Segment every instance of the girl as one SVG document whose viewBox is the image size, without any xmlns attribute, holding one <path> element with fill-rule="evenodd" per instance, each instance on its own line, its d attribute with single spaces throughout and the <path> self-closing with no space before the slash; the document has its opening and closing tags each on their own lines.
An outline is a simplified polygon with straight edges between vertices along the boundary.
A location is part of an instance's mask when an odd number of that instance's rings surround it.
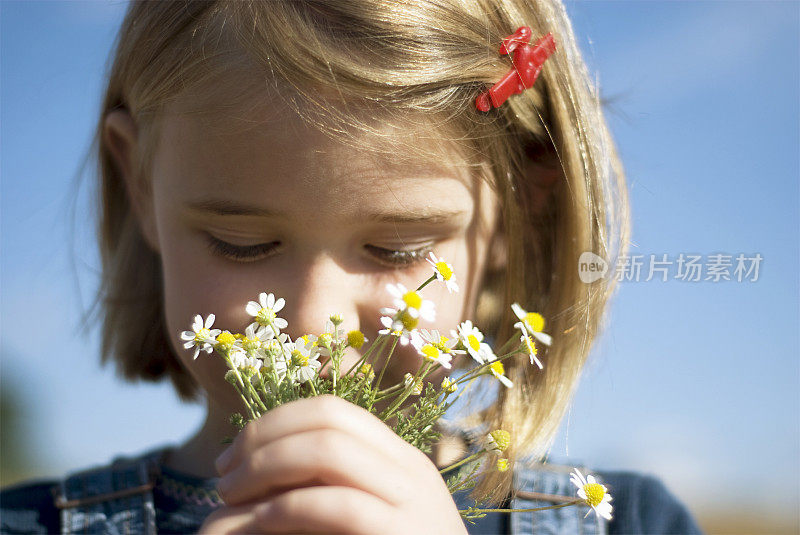
<svg viewBox="0 0 800 535">
<path fill-rule="evenodd" d="M 328 395 L 275 408 L 247 427 L 228 449 L 221 442 L 232 433 L 227 417 L 242 408 L 236 392 L 225 382 L 223 361 L 184 349 L 178 336 L 194 314 L 216 314 L 216 327 L 241 331 L 250 320 L 242 305 L 265 290 L 285 298 L 290 336 L 319 332 L 330 313 L 341 313 L 344 329 L 376 334 L 389 281 L 414 286 L 430 275 L 424 258 L 433 250 L 452 264 L 462 289 L 458 294 L 434 285 L 425 290 L 439 310 L 432 327 L 445 332 L 469 317 L 497 341 L 512 336 L 514 300 L 548 318 L 553 346 L 539 354 L 543 371 L 523 360 L 506 360 L 506 373 L 516 386 L 498 391 L 496 402 L 475 414 L 476 428 L 507 429 L 515 439 L 508 452 L 515 470 L 489 474 L 475 490 L 475 496 L 491 491 L 493 502 L 520 508 L 542 505 L 552 495 L 575 494 L 557 468 L 538 466 L 558 427 L 598 329 L 613 284 L 607 279 L 583 285 L 575 269 L 581 252 L 591 251 L 613 262 L 627 245 L 627 205 L 622 171 L 562 5 L 556 0 L 481 0 L 394 2 L 382 0 L 132 2 L 121 29 L 97 132 L 102 197 L 99 214 L 102 259 L 103 359 L 113 359 L 127 379 L 170 379 L 183 400 L 204 399 L 207 421 L 188 442 L 67 478 L 50 494 L 50 485 L 26 485 L 3 492 L 3 532 L 76 530 L 227 533 L 522 533 L 534 530 L 603 532 L 697 532 L 690 515 L 655 479 L 630 474 L 598 473 L 615 495 L 615 516 L 611 523 L 581 514 L 490 516 L 467 530 L 437 468 L 444 464 L 440 448 L 428 456 L 403 441 L 367 411 Z M 552 32 L 558 44 L 534 86 L 487 113 L 476 109 L 475 98 L 507 72 L 511 62 L 496 53 L 500 42 L 522 24 L 538 37 Z M 398 382 L 421 362 L 409 345 L 393 356 L 384 373 L 388 385 Z M 344 370 L 359 357 L 354 350 L 344 358 Z"/>
</svg>

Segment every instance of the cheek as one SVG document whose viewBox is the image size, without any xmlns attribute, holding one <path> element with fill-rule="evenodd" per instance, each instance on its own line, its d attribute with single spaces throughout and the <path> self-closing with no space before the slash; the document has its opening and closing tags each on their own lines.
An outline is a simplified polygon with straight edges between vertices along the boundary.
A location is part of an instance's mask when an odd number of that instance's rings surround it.
<svg viewBox="0 0 800 535">
<path fill-rule="evenodd" d="M 245 310 L 247 302 L 256 298 L 251 282 L 259 278 L 246 270 L 240 270 L 233 276 L 230 263 L 212 256 L 208 251 L 202 238 L 182 229 L 175 223 L 167 221 L 159 229 L 162 255 L 161 260 L 163 273 L 164 303 L 168 337 L 174 352 L 184 362 L 191 362 L 193 367 L 202 359 L 192 360 L 193 352 L 183 348 L 179 335 L 181 331 L 189 329 L 195 315 L 200 314 L 204 318 L 213 313 L 216 317 L 213 327 L 234 332 L 243 332 L 250 319 Z M 207 359 L 212 356 L 202 352 Z"/>
</svg>

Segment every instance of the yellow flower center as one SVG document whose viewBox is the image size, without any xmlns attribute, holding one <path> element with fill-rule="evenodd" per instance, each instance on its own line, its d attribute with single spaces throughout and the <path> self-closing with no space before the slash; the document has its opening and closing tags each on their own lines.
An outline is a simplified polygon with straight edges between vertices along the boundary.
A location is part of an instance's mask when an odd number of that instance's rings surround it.
<svg viewBox="0 0 800 535">
<path fill-rule="evenodd" d="M 437 262 L 435 267 L 445 281 L 450 280 L 453 274 L 449 266 L 444 262 Z"/>
<path fill-rule="evenodd" d="M 317 345 L 320 346 L 330 346 L 332 341 L 332 335 L 329 333 L 323 333 L 318 337 L 317 341 Z"/>
<path fill-rule="evenodd" d="M 403 325 L 405 329 L 409 331 L 417 327 L 419 322 L 418 318 L 412 317 L 407 311 L 403 311 L 400 318 Z"/>
<path fill-rule="evenodd" d="M 590 483 L 585 485 L 584 485 L 583 489 L 586 494 L 587 498 L 586 500 L 591 506 L 595 507 L 599 505 L 602 501 L 605 495 L 605 490 L 604 492 L 603 486 L 597 483 Z"/>
<path fill-rule="evenodd" d="M 365 336 L 361 331 L 357 330 L 353 330 L 348 333 L 347 338 L 348 345 L 357 349 L 362 347 L 365 341 Z"/>
<path fill-rule="evenodd" d="M 494 362 L 490 365 L 490 367 L 491 371 L 496 375 L 504 375 L 504 367 L 502 363 L 503 362 L 498 361 Z"/>
<path fill-rule="evenodd" d="M 450 349 L 446 344 L 449 340 L 450 339 L 444 336 L 440 336 L 439 340 L 435 345 L 440 351 L 446 353 L 450 353 Z"/>
<path fill-rule="evenodd" d="M 422 299 L 420 295 L 415 291 L 409 291 L 403 296 L 403 300 L 408 307 L 418 309 L 422 306 Z"/>
<path fill-rule="evenodd" d="M 427 358 L 431 360 L 437 360 L 440 355 L 440 350 L 436 347 L 430 344 L 427 344 L 421 347 L 421 353 Z"/>
<path fill-rule="evenodd" d="M 478 351 L 480 348 L 480 342 L 475 335 L 470 335 L 467 337 L 467 341 L 471 349 L 475 350 L 473 351 Z"/>
<path fill-rule="evenodd" d="M 201 342 L 210 337 L 210 329 L 205 328 L 201 328 L 196 334 L 194 338 L 195 343 Z"/>
<path fill-rule="evenodd" d="M 527 336 L 526 339 L 527 344 L 529 352 L 533 355 L 537 355 L 538 354 L 538 350 L 531 336 Z"/>
<path fill-rule="evenodd" d="M 535 332 L 542 332 L 544 328 L 545 321 L 543 316 L 537 313 L 533 312 L 526 313 L 525 320 L 524 320 L 528 327 Z"/>
<path fill-rule="evenodd" d="M 269 325 L 276 317 L 276 313 L 270 308 L 260 308 L 255 318 L 260 325 L 265 326 Z"/>
<path fill-rule="evenodd" d="M 308 357 L 304 355 L 298 350 L 292 350 L 292 363 L 296 366 L 307 366 L 309 361 Z"/>
<path fill-rule="evenodd" d="M 228 331 L 224 331 L 217 336 L 216 340 L 218 343 L 218 348 L 224 351 L 229 351 L 233 346 L 235 341 L 235 337 Z"/>
<path fill-rule="evenodd" d="M 369 363 L 363 363 L 359 368 L 359 372 L 367 376 L 373 375 L 374 374 L 372 365 Z"/>
</svg>

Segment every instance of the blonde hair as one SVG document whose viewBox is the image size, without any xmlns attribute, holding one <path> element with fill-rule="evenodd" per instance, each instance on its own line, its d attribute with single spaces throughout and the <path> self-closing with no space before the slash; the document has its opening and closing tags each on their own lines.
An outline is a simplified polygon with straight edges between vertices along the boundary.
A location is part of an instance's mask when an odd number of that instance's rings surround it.
<svg viewBox="0 0 800 535">
<path fill-rule="evenodd" d="M 380 0 L 327 0 L 150 2 L 133 0 L 121 28 L 96 135 L 101 138 L 104 117 L 112 110 L 125 107 L 135 120 L 140 135 L 138 179 L 147 181 L 162 110 L 183 94 L 205 95 L 220 110 L 239 108 L 268 87 L 290 90 L 283 102 L 327 132 L 345 139 L 347 132 L 369 132 L 347 105 L 335 106 L 323 95 L 339 95 L 344 103 L 359 103 L 352 109 L 373 109 L 390 120 L 421 114 L 447 128 L 471 165 L 484 170 L 501 202 L 506 264 L 487 269 L 475 322 L 499 341 L 513 336 L 511 302 L 542 314 L 553 337 L 552 348 L 540 348 L 543 371 L 521 359 L 504 361 L 515 388 L 500 389 L 497 401 L 476 415 L 490 427 L 508 430 L 514 439 L 507 458 L 541 457 L 551 445 L 603 320 L 606 304 L 614 289 L 613 277 L 585 285 L 578 277 L 578 258 L 585 251 L 592 251 L 614 266 L 619 255 L 626 253 L 629 228 L 627 194 L 621 165 L 604 119 L 597 89 L 592 85 L 563 5 L 557 0 L 418 0 L 413 2 Z M 171 351 L 165 326 L 160 259 L 146 244 L 135 222 L 123 183 L 107 146 L 99 143 L 99 168 L 102 185 L 99 231 L 104 276 L 99 296 L 103 311 L 102 360 L 115 359 L 125 378 L 171 379 L 182 399 L 196 398 L 198 388 Z M 510 60 L 497 54 L 502 39 L 524 24 L 532 29 L 534 38 L 552 32 L 558 45 L 532 89 L 511 97 L 502 107 L 483 114 L 474 108 L 475 97 L 508 72 Z M 488 473 L 473 494 L 492 492 L 493 502 L 509 493 L 512 471 Z M 536 175 L 547 170 L 559 177 L 542 211 L 531 203 Z"/>
</svg>

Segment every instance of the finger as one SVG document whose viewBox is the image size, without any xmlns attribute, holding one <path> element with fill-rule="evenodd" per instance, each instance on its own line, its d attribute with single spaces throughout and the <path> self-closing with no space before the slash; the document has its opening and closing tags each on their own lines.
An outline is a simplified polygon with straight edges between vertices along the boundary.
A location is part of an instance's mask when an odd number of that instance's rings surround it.
<svg viewBox="0 0 800 535">
<path fill-rule="evenodd" d="M 300 486 L 323 485 L 352 487 L 371 494 L 393 505 L 398 505 L 414 492 L 408 475 L 415 473 L 412 466 L 398 464 L 395 460 L 365 445 L 350 435 L 337 430 L 317 429 L 287 436 L 273 441 L 258 449 L 218 482 L 217 490 L 227 505 L 235 505 L 267 497 L 273 494 Z"/>
<path fill-rule="evenodd" d="M 350 535 L 373 535 L 377 533 L 391 533 L 393 528 L 401 525 L 395 509 L 376 497 L 362 491 L 347 487 L 318 486 L 291 490 L 255 507 L 254 512 L 257 529 L 265 533 L 283 533 L 298 530 L 305 532 L 339 533 Z"/>
<path fill-rule="evenodd" d="M 199 535 L 215 535 L 239 533 L 251 533 L 256 532 L 259 528 L 255 513 L 252 507 L 248 508 L 244 507 L 236 508 L 222 507 L 211 514 L 206 518 L 199 532 Z"/>
<path fill-rule="evenodd" d="M 260 446 L 284 436 L 309 430 L 326 428 L 337 429 L 350 434 L 401 462 L 420 462 L 421 457 L 427 459 L 423 453 L 400 438 L 384 423 L 366 410 L 336 396 L 324 395 L 294 401 L 275 408 L 248 424 L 236 438 L 231 446 L 217 460 L 216 467 L 220 476 L 232 470 Z"/>
</svg>

